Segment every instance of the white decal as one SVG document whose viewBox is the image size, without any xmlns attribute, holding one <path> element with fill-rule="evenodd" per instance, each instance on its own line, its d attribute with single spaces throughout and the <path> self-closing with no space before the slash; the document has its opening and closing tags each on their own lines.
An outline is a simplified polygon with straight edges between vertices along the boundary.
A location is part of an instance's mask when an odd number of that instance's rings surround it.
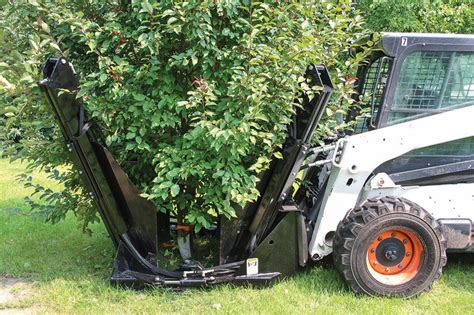
<svg viewBox="0 0 474 315">
<path fill-rule="evenodd" d="M 250 258 L 246 260 L 246 267 L 247 275 L 254 275 L 258 274 L 258 258 Z"/>
<path fill-rule="evenodd" d="M 406 37 L 402 37 L 401 42 L 401 46 L 407 46 L 408 38 Z"/>
</svg>

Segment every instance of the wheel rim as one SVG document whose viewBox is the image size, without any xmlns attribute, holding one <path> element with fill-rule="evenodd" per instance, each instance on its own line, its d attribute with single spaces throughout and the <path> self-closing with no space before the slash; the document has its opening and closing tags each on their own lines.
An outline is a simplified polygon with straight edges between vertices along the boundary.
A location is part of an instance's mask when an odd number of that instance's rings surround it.
<svg viewBox="0 0 474 315">
<path fill-rule="evenodd" d="M 423 253 L 423 245 L 418 235 L 406 229 L 397 227 L 387 229 L 377 234 L 370 244 L 367 251 L 367 266 L 370 273 L 376 280 L 384 284 L 391 285 L 399 285 L 407 282 L 414 278 L 418 272 L 422 263 Z"/>
</svg>

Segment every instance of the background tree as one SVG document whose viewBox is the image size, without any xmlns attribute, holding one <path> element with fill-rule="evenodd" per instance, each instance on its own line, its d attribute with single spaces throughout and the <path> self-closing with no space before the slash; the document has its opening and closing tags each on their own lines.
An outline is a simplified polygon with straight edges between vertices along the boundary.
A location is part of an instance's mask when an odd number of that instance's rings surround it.
<svg viewBox="0 0 474 315">
<path fill-rule="evenodd" d="M 443 33 L 474 33 L 474 4 L 472 0 L 365 0 L 359 0 L 358 7 L 363 13 L 366 19 L 366 26 L 370 29 L 376 32 L 412 32 Z"/>
</svg>

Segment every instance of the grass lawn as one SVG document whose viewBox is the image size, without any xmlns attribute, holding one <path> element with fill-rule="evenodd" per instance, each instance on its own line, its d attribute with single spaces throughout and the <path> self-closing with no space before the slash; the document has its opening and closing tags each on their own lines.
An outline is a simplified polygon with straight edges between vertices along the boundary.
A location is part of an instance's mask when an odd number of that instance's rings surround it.
<svg viewBox="0 0 474 315">
<path fill-rule="evenodd" d="M 27 206 L 22 199 L 32 192 L 24 188 L 14 178 L 25 168 L 20 164 L 0 159 L 0 313 L 86 313 L 90 314 L 111 313 L 274 313 L 282 314 L 306 312 L 340 314 L 355 313 L 398 314 L 436 313 L 445 314 L 472 314 L 474 310 L 474 255 L 461 257 L 450 257 L 443 276 L 435 285 L 433 291 L 415 299 L 390 299 L 356 296 L 349 291 L 331 266 L 317 266 L 294 277 L 280 282 L 271 288 L 265 289 L 235 288 L 228 285 L 206 290 L 189 290 L 179 294 L 156 289 L 136 291 L 114 288 L 109 285 L 108 280 L 115 251 L 102 225 L 93 226 L 94 235 L 90 237 L 81 233 L 73 216 L 56 225 L 45 224 L 34 220 L 26 214 Z M 47 184 L 47 179 L 41 174 L 36 174 L 37 180 Z"/>
</svg>

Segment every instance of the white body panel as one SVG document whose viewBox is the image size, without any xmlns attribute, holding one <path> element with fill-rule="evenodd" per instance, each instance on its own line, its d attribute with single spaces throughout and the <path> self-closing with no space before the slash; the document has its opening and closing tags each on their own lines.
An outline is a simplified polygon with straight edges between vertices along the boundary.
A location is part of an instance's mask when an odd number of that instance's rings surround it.
<svg viewBox="0 0 474 315">
<path fill-rule="evenodd" d="M 359 203 L 365 200 L 370 191 L 364 190 L 364 185 L 375 169 L 383 163 L 413 150 L 458 139 L 474 136 L 474 124 L 472 120 L 474 116 L 474 105 L 431 116 L 347 137 L 338 141 L 338 145 L 343 147 L 342 154 L 338 162 L 334 161 L 332 166 L 328 184 L 315 225 L 309 248 L 310 257 L 317 259 L 324 257 L 332 252 L 332 238 L 326 239 L 327 234 L 336 230 L 338 224 L 349 210 Z M 467 214 L 474 221 L 473 194 L 473 184 L 466 184 L 465 186 L 451 185 L 441 185 L 446 189 L 431 186 L 415 189 L 391 187 L 393 194 L 395 189 L 409 199 L 415 202 L 419 201 L 422 206 L 427 205 L 425 209 L 430 212 L 447 213 L 449 210 L 440 210 L 442 206 L 430 207 L 435 201 L 429 202 L 429 195 L 437 194 L 436 202 L 441 202 L 442 198 L 452 201 L 452 206 L 447 206 L 451 213 L 448 217 L 453 218 Z M 455 190 L 457 201 L 450 197 Z M 442 205 L 447 205 L 445 200 Z"/>
<path fill-rule="evenodd" d="M 395 185 L 392 187 L 374 188 L 369 191 L 360 198 L 362 203 L 365 199 L 386 196 L 396 196 L 405 198 L 416 203 L 426 210 L 437 219 L 469 219 L 474 222 L 474 183 L 461 183 L 457 184 L 440 185 L 426 186 L 405 186 Z"/>
</svg>

